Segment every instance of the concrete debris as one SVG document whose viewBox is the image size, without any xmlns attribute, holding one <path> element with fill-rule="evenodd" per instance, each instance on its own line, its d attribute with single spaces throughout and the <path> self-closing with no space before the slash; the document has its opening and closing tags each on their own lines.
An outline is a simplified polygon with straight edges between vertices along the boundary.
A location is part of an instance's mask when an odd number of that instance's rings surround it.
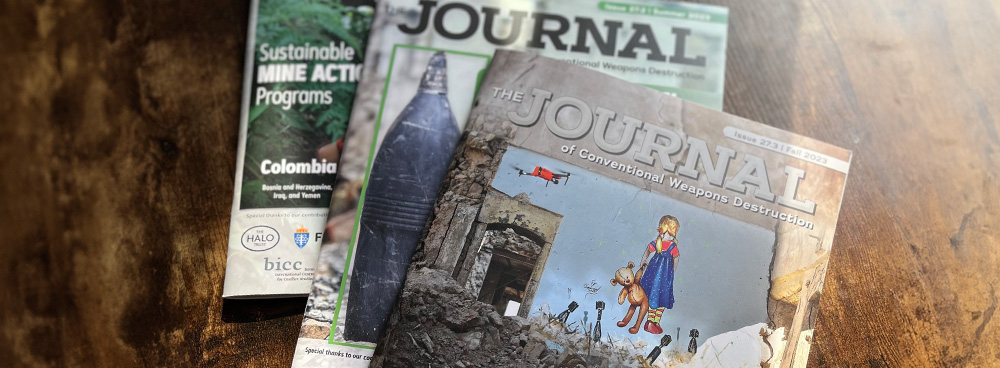
<svg viewBox="0 0 1000 368">
<path fill-rule="evenodd" d="M 331 333 L 330 324 L 332 324 L 336 301 L 339 294 L 339 288 L 343 272 L 343 266 L 346 262 L 347 242 L 327 243 L 321 246 L 319 267 L 315 274 L 311 292 L 307 301 L 299 336 L 303 338 L 326 339 Z"/>
<path fill-rule="evenodd" d="M 463 333 L 457 335 L 460 340 L 466 343 L 469 349 L 476 349 L 480 346 L 484 333 L 481 331 L 475 331 L 471 332 Z"/>
<path fill-rule="evenodd" d="M 459 286 L 448 272 L 429 268 L 417 268 L 411 270 L 401 297 L 395 329 L 384 337 L 376 361 L 384 367 L 539 367 L 637 367 L 637 357 L 644 357 L 649 348 L 648 344 L 610 338 L 594 344 L 584 332 L 566 333 L 566 327 L 552 322 L 548 305 L 544 304 L 536 308 L 539 312 L 524 318 L 516 316 L 502 316 L 490 305 L 477 301 L 475 296 Z"/>
<path fill-rule="evenodd" d="M 475 297 L 457 284 L 446 271 L 423 268 L 410 271 L 400 302 L 400 318 L 395 330 L 408 332 L 386 335 L 383 363 L 385 367 L 434 367 L 555 366 L 559 353 L 547 347 L 543 336 L 530 328 L 530 324 L 525 318 L 502 316 L 490 305 L 476 301 Z"/>
<path fill-rule="evenodd" d="M 489 241 L 494 249 L 503 249 L 522 256 L 530 258 L 537 258 L 542 250 L 541 246 L 536 242 L 527 237 L 518 234 L 511 228 L 506 228 L 501 232 L 495 233 L 490 237 Z"/>
</svg>

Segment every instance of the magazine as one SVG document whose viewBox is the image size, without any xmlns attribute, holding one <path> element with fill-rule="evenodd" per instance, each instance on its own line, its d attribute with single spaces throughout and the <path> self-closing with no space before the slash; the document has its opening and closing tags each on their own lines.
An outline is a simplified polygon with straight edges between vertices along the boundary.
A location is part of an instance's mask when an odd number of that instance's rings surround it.
<svg viewBox="0 0 1000 368">
<path fill-rule="evenodd" d="M 443 177 L 482 76 L 496 48 L 516 48 L 557 57 L 719 109 L 722 104 L 728 11 L 721 7 L 653 1 L 614 2 L 558 0 L 522 2 L 382 0 L 373 23 L 364 77 L 352 115 L 325 242 L 305 315 L 293 366 L 304 367 L 326 364 L 366 366 L 402 282 L 410 258 L 433 207 Z"/>
<path fill-rule="evenodd" d="M 255 298 L 297 296 L 309 294 L 337 172 L 340 149 L 337 143 L 344 135 L 357 84 L 362 74 L 364 46 L 374 9 L 372 0 L 280 0 L 256 0 L 251 4 L 234 190 L 223 298 Z"/>
<path fill-rule="evenodd" d="M 513 51 L 497 51 L 481 86 L 461 142 L 441 190 L 432 221 L 411 264 L 402 294 L 372 362 L 377 366 L 432 366 L 446 362 L 452 366 L 592 366 L 673 367 L 677 366 L 800 367 L 806 362 L 851 157 L 850 151 L 698 105 L 600 73 L 541 56 Z"/>
</svg>

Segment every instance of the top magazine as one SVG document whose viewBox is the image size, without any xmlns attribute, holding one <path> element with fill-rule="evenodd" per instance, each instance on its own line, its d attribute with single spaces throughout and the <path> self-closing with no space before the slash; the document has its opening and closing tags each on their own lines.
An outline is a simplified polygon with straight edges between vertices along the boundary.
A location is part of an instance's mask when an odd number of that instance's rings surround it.
<svg viewBox="0 0 1000 368">
<path fill-rule="evenodd" d="M 466 122 L 479 84 L 497 47 L 526 50 L 585 66 L 717 109 L 722 105 L 728 11 L 721 7 L 653 1 L 614 2 L 594 1 L 445 1 L 379 0 L 371 31 L 363 75 L 345 141 L 328 227 L 297 347 L 293 366 L 344 365 L 366 366 L 402 283 L 412 252 L 430 215 L 454 148 Z"/>
<path fill-rule="evenodd" d="M 431 223 L 413 260 L 402 294 L 373 361 L 388 366 L 434 366 L 443 362 L 473 366 L 805 367 L 852 152 L 825 143 L 717 111 L 564 62 L 522 52 L 498 51 L 483 81 L 462 140 L 447 175 Z"/>
</svg>

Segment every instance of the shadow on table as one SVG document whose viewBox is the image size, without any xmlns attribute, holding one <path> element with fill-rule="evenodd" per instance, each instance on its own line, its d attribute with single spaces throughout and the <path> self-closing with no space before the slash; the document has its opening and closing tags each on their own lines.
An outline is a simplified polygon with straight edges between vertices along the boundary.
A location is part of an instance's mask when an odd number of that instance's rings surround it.
<svg viewBox="0 0 1000 368">
<path fill-rule="evenodd" d="M 299 314 L 303 313 L 307 301 L 307 297 L 297 297 L 295 298 L 263 299 L 235 300 L 227 299 L 223 301 L 222 314 L 222 320 L 228 323 L 257 322 Z"/>
</svg>

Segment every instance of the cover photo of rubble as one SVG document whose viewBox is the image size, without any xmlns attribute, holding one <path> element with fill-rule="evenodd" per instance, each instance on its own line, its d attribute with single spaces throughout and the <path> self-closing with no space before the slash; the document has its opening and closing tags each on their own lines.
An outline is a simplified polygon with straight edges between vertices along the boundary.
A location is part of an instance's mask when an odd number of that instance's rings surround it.
<svg viewBox="0 0 1000 368">
<path fill-rule="evenodd" d="M 373 358 L 374 366 L 614 366 L 637 367 L 712 366 L 784 367 L 806 358 L 813 321 L 806 317 L 817 304 L 851 152 L 689 103 L 600 74 L 534 55 L 499 50 L 483 83 L 465 133 L 440 194 L 434 217 L 415 256 L 399 301 Z M 787 145 L 786 152 L 754 144 L 765 140 Z"/>
<path fill-rule="evenodd" d="M 596 366 L 635 364 L 635 354 L 646 355 L 668 335 L 674 341 L 661 349 L 660 358 L 649 362 L 659 366 L 738 357 L 735 349 L 724 352 L 734 336 L 715 337 L 731 331 L 757 345 L 760 330 L 766 327 L 767 282 L 774 242 L 774 231 L 750 225 L 659 195 L 523 149 L 508 146 L 471 230 L 457 271 L 457 283 L 480 302 L 492 305 L 500 315 L 522 317 L 532 331 L 544 337 L 546 347 L 560 354 L 567 351 Z M 679 219 L 676 243 L 678 266 L 672 273 L 655 274 L 654 263 L 666 269 L 673 264 L 649 260 L 647 266 L 641 266 L 644 253 L 658 235 L 658 223 L 665 215 Z M 619 298 L 624 290 L 634 291 L 633 285 L 645 286 L 645 298 Z M 656 287 L 671 281 L 674 302 L 667 306 L 668 292 L 654 294 Z M 632 281 L 625 285 L 619 272 L 623 267 Z M 545 168 L 564 168 L 546 179 Z M 669 250 L 661 242 L 661 255 Z"/>
</svg>

